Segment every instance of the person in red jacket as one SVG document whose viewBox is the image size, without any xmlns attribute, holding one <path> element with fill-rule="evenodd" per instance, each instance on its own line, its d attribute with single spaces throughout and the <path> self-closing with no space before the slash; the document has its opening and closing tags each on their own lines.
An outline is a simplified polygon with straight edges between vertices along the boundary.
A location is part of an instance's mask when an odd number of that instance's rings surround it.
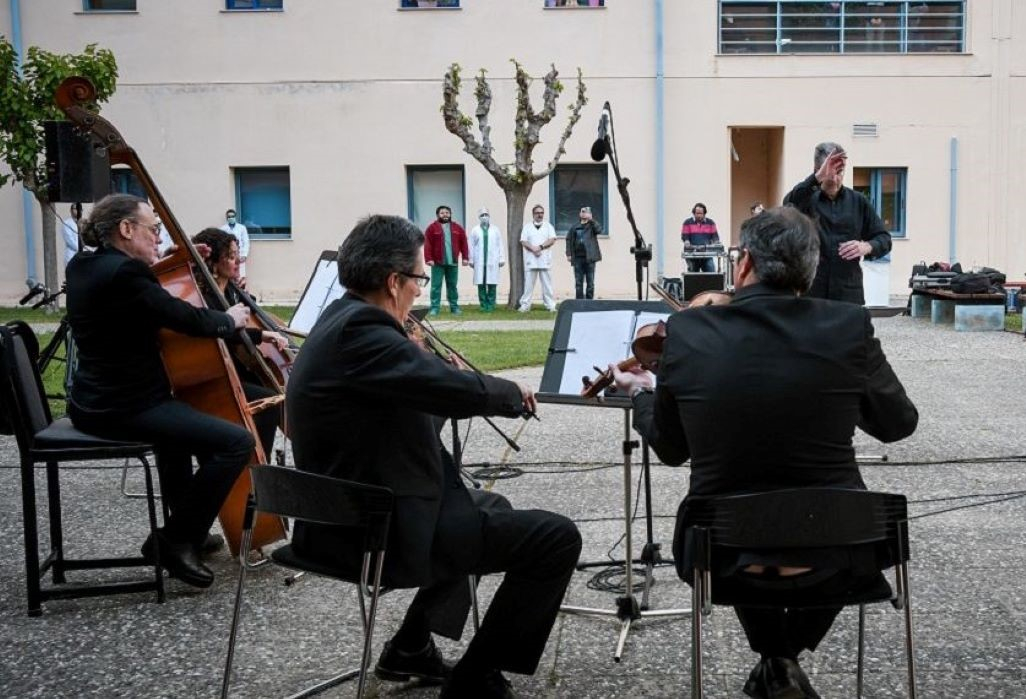
<svg viewBox="0 0 1026 699">
<path fill-rule="evenodd" d="M 431 269 L 430 315 L 439 315 L 442 282 L 445 281 L 447 298 L 451 312 L 455 315 L 460 315 L 457 285 L 459 264 L 467 266 L 469 262 L 469 253 L 466 233 L 462 226 L 451 220 L 451 207 L 441 204 L 436 210 L 436 220 L 425 229 L 424 261 Z"/>
</svg>

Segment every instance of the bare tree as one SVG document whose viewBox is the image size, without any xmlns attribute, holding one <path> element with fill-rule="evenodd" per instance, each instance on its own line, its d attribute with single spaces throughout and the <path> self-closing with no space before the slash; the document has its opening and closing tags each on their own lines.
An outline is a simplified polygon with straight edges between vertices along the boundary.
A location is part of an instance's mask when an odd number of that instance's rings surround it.
<svg viewBox="0 0 1026 699">
<path fill-rule="evenodd" d="M 519 241 L 526 203 L 535 182 L 550 175 L 565 152 L 564 147 L 580 117 L 581 110 L 587 102 L 585 85 L 578 67 L 576 100 L 569 108 L 570 114 L 553 157 L 541 171 L 534 172 L 533 151 L 540 142 L 540 130 L 557 115 L 556 102 L 564 88 L 554 65 L 544 77 L 543 107 L 539 113 L 535 111 L 530 100 L 529 89 L 533 79 L 515 59 L 510 60 L 514 64 L 517 90 L 514 136 L 514 162 L 505 164 L 498 163 L 494 156 L 489 115 L 492 104 L 492 92 L 485 77 L 485 70 L 481 69 L 475 79 L 476 116 L 480 140 L 471 131 L 473 120 L 459 109 L 458 100 L 461 86 L 460 65 L 453 63 L 445 74 L 442 111 L 446 129 L 464 141 L 464 151 L 478 160 L 492 176 L 505 194 L 507 209 L 506 227 L 510 280 L 509 308 L 515 308 L 523 291 L 524 275 L 522 251 Z"/>
</svg>

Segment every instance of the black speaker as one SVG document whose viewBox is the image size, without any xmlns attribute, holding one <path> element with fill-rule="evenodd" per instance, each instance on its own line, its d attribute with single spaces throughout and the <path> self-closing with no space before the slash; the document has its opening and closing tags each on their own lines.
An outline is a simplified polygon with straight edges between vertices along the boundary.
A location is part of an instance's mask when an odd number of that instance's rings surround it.
<svg viewBox="0 0 1026 699">
<path fill-rule="evenodd" d="M 691 273 L 685 272 L 682 277 L 683 287 L 683 296 L 685 301 L 689 301 L 696 295 L 704 291 L 721 291 L 725 289 L 725 283 L 724 274 L 719 272 L 709 273 L 703 272 Z"/>
<path fill-rule="evenodd" d="M 44 125 L 46 165 L 48 197 L 51 202 L 95 202 L 110 193 L 110 165 L 106 150 L 94 147 L 92 138 L 76 130 L 70 121 L 46 121 Z"/>
</svg>

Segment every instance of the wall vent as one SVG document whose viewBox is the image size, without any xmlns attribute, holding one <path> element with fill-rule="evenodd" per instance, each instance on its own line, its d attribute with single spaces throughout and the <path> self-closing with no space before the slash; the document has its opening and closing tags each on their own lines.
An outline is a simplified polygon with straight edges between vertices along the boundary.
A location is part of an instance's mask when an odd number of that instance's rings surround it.
<svg viewBox="0 0 1026 699">
<path fill-rule="evenodd" d="M 858 124 L 853 124 L 852 131 L 854 138 L 876 138 L 878 134 L 877 124 L 873 123 L 868 123 Z"/>
</svg>

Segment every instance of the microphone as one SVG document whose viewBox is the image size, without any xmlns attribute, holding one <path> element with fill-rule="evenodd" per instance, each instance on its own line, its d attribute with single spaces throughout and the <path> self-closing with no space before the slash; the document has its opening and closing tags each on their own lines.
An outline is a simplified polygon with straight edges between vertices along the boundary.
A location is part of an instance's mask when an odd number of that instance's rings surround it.
<svg viewBox="0 0 1026 699">
<path fill-rule="evenodd" d="M 608 132 L 610 120 L 610 106 L 608 100 L 603 104 L 603 109 L 598 127 L 598 136 L 591 148 L 590 154 L 593 161 L 597 162 L 602 161 L 609 152 L 608 136 Z"/>
<path fill-rule="evenodd" d="M 45 286 L 41 283 L 36 283 L 25 296 L 20 299 L 18 303 L 20 305 L 24 305 L 37 296 L 45 291 Z"/>
</svg>

